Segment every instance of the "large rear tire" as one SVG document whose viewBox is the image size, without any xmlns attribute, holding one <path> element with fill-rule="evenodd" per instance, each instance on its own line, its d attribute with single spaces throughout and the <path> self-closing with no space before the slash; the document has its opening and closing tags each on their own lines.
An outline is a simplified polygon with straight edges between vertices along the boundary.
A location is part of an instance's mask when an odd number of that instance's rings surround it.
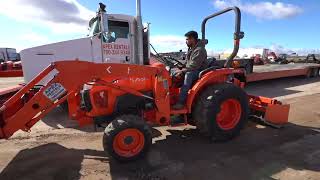
<svg viewBox="0 0 320 180">
<path fill-rule="evenodd" d="M 196 100 L 195 105 L 193 111 L 193 117 L 199 130 L 201 134 L 211 137 L 214 141 L 227 141 L 233 138 L 239 134 L 241 129 L 243 128 L 247 121 L 249 112 L 249 107 L 247 94 L 239 87 L 229 83 L 224 83 L 222 84 L 214 85 L 210 86 L 203 90 Z"/>
<path fill-rule="evenodd" d="M 136 160 L 144 156 L 148 151 L 152 143 L 152 135 L 150 127 L 138 116 L 134 115 L 122 115 L 114 120 L 106 127 L 103 138 L 103 144 L 104 150 L 108 152 L 111 156 L 117 160 L 122 162 L 126 162 Z"/>
</svg>

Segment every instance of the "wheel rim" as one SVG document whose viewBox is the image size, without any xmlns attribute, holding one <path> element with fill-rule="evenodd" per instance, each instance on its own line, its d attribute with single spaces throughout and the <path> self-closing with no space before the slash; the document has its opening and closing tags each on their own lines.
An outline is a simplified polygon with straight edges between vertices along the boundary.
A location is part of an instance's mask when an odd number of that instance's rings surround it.
<svg viewBox="0 0 320 180">
<path fill-rule="evenodd" d="M 235 99 L 228 99 L 224 101 L 223 101 L 220 107 L 220 111 L 217 116 L 217 123 L 219 126 L 221 128 L 225 130 L 229 130 L 234 128 L 238 123 L 240 121 L 241 115 L 242 110 L 241 105 L 239 101 Z"/>
<path fill-rule="evenodd" d="M 116 153 L 121 156 L 126 157 L 132 157 L 140 153 L 144 147 L 145 141 L 143 133 L 137 129 L 132 129 L 126 129 L 118 133 L 114 139 L 113 144 L 113 148 Z"/>
</svg>

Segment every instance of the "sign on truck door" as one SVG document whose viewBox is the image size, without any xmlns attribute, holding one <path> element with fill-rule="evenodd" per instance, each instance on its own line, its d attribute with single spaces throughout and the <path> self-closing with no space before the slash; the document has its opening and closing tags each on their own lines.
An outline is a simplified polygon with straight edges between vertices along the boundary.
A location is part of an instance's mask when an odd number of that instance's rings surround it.
<svg viewBox="0 0 320 180">
<path fill-rule="evenodd" d="M 93 58 L 95 62 L 116 63 L 130 63 L 131 57 L 130 37 L 129 27 L 129 23 L 127 22 L 117 21 L 113 21 L 109 20 L 109 31 L 99 36 L 100 35 L 93 36 L 92 41 L 92 46 Z M 99 32 L 99 27 L 97 23 L 98 22 L 94 22 L 97 24 L 96 27 L 96 32 Z"/>
</svg>

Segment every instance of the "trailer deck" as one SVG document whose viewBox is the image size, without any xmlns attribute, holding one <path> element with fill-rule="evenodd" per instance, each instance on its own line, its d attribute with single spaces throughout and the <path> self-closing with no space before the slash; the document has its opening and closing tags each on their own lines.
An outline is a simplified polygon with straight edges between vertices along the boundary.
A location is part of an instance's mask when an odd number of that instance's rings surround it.
<svg viewBox="0 0 320 180">
<path fill-rule="evenodd" d="M 320 64 L 310 63 L 296 63 L 294 64 L 270 64 L 257 66 L 253 66 L 253 72 L 248 74 L 247 75 L 247 82 L 252 82 L 265 80 L 282 78 L 286 77 L 301 76 L 305 76 L 310 77 L 319 76 L 319 74 Z"/>
<path fill-rule="evenodd" d="M 238 60 L 246 67 L 245 69 L 247 73 L 246 77 L 247 83 L 254 82 L 281 78 L 299 76 L 314 77 L 319 75 L 320 64 L 310 63 L 306 63 L 284 64 L 271 64 L 255 66 L 247 59 Z M 24 86 L 24 82 L 23 78 L 19 77 L 9 78 L 3 78 L 2 79 L 0 75 L 0 102 L 7 100 L 10 96 L 16 92 Z M 224 61 L 220 61 L 219 64 L 223 65 Z"/>
</svg>

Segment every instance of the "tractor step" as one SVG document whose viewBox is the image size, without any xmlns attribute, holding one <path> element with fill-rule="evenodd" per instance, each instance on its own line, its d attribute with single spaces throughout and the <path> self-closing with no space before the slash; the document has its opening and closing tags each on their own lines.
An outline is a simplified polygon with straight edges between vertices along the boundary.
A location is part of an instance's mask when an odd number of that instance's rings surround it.
<svg viewBox="0 0 320 180">
<path fill-rule="evenodd" d="M 187 119 L 187 115 L 185 115 L 189 112 L 188 111 L 186 107 L 185 108 L 177 110 L 172 109 L 170 112 L 171 116 L 170 125 L 174 127 L 179 126 L 187 125 L 188 124 Z"/>
<path fill-rule="evenodd" d="M 187 108 L 185 107 L 182 109 L 176 110 L 172 109 L 170 112 L 171 115 L 187 114 L 188 112 Z"/>
</svg>

